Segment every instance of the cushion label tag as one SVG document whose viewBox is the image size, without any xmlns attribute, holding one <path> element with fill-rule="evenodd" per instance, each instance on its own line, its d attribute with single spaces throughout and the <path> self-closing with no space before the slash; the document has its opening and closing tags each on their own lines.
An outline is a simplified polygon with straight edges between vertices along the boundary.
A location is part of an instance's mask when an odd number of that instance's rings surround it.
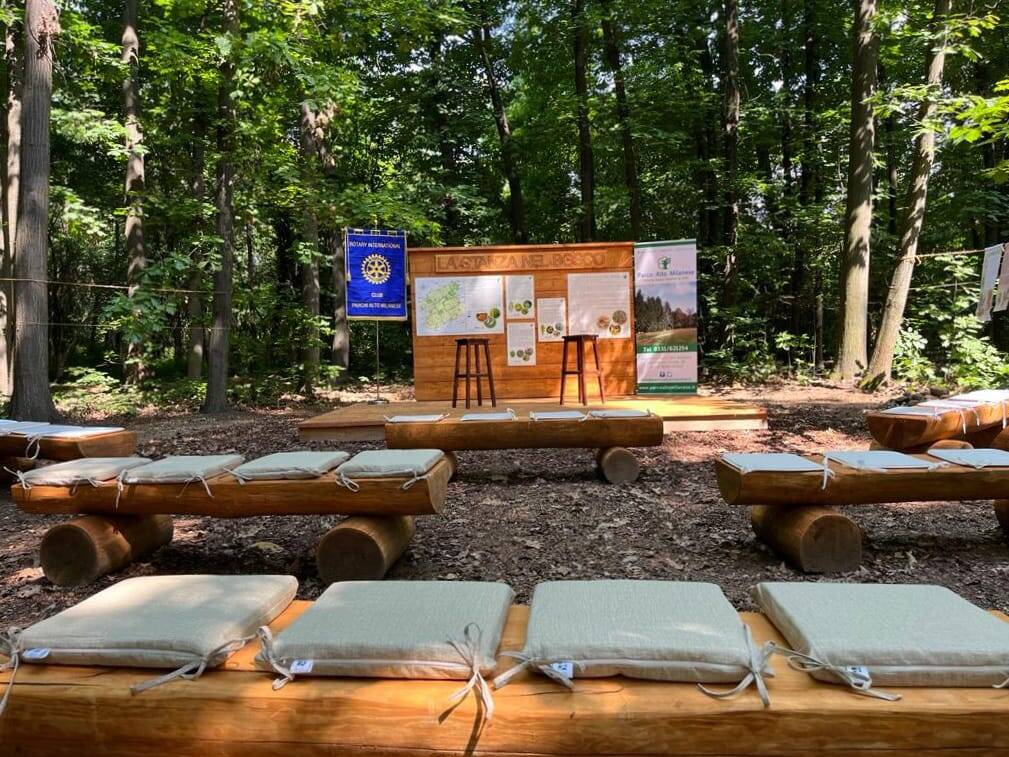
<svg viewBox="0 0 1009 757">
<path fill-rule="evenodd" d="M 567 678 L 574 678 L 574 663 L 570 661 L 562 661 L 560 662 L 555 662 L 550 664 L 550 668 L 561 675 Z"/>
<path fill-rule="evenodd" d="M 293 661 L 290 667 L 291 674 L 307 674 L 311 673 L 314 665 L 313 660 L 309 659 L 298 659 Z"/>
<path fill-rule="evenodd" d="M 23 659 L 28 660 L 43 660 L 49 656 L 51 650 L 48 648 L 34 648 L 24 651 L 22 654 Z"/>
</svg>

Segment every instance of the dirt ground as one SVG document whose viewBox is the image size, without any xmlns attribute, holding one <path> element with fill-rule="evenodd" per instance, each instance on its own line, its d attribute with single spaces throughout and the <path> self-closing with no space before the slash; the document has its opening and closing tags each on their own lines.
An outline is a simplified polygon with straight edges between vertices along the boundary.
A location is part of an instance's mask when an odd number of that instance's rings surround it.
<svg viewBox="0 0 1009 757">
<path fill-rule="evenodd" d="M 829 448 L 866 448 L 869 442 L 861 414 L 894 399 L 823 385 L 787 385 L 719 391 L 717 395 L 764 404 L 770 413 L 770 429 L 762 432 L 700 432 L 671 434 L 660 448 L 639 451 L 643 474 L 633 486 L 610 486 L 597 480 L 587 451 L 547 450 L 461 453 L 459 479 L 451 485 L 444 515 L 418 518 L 416 539 L 389 576 L 398 579 L 488 580 L 508 582 L 526 602 L 536 582 L 555 579 L 640 578 L 717 582 L 739 609 L 752 609 L 748 588 L 763 580 L 818 580 L 791 569 L 753 537 L 746 508 L 725 506 L 719 495 L 711 462 L 724 451 L 812 451 Z M 62 519 L 19 513 L 6 493 L 0 496 L 0 625 L 27 625 L 125 577 L 157 573 L 290 573 L 300 578 L 300 598 L 314 598 L 323 588 L 315 573 L 313 550 L 319 537 L 339 520 L 335 517 L 264 517 L 230 521 L 196 517 L 177 517 L 174 541 L 148 559 L 82 589 L 62 589 L 47 582 L 37 564 L 37 547 L 46 528 Z M 959 504 L 917 504 L 848 508 L 866 532 L 863 567 L 857 572 L 823 581 L 942 583 L 982 606 L 1009 611 L 1009 549 L 987 501 Z M 141 434 L 140 453 L 149 455 L 237 452 L 250 457 L 303 447 L 295 436 L 298 421 L 334 406 L 317 404 L 289 409 L 234 413 L 221 417 L 149 413 L 126 423 Z M 342 447 L 353 452 L 371 445 L 345 443 Z"/>
</svg>

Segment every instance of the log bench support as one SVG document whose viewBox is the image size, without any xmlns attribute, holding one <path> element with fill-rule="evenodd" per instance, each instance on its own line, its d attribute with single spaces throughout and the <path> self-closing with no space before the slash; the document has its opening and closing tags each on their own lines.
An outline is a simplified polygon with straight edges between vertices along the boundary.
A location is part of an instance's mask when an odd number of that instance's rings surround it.
<svg viewBox="0 0 1009 757">
<path fill-rule="evenodd" d="M 173 536 L 173 521 L 171 515 L 124 515 L 118 516 L 86 515 L 69 522 L 57 525 L 49 529 L 42 539 L 40 550 L 40 562 L 45 576 L 55 584 L 62 586 L 79 586 L 92 582 L 101 576 L 118 570 L 168 544 Z"/>
<path fill-rule="evenodd" d="M 317 570 L 325 586 L 340 581 L 381 579 L 405 550 L 413 538 L 415 529 L 413 516 L 354 516 L 348 518 L 327 532 L 319 542 L 316 552 Z"/>
<path fill-rule="evenodd" d="M 596 467 L 600 477 L 605 481 L 612 484 L 633 483 L 640 475 L 640 465 L 632 452 L 625 447 L 610 447 L 597 450 L 596 456 Z"/>
<path fill-rule="evenodd" d="M 757 536 L 799 570 L 812 573 L 842 573 L 857 570 L 861 563 L 862 547 L 862 531 L 853 520 L 831 508 L 821 506 L 760 505 L 751 507 L 751 524 Z"/>
</svg>

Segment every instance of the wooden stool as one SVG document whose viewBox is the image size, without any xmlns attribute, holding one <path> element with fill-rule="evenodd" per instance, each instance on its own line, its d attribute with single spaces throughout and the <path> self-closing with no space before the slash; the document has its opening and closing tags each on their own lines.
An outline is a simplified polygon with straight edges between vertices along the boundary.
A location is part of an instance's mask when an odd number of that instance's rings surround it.
<svg viewBox="0 0 1009 757">
<path fill-rule="evenodd" d="M 581 335 L 568 335 L 563 337 L 562 365 L 560 397 L 560 404 L 564 405 L 566 382 L 567 376 L 574 375 L 578 377 L 578 390 L 579 404 L 587 405 L 587 395 L 585 383 L 585 374 L 587 369 L 596 375 L 600 399 L 600 403 L 605 403 L 605 396 L 597 346 L 597 335 L 591 334 L 583 334 Z M 568 368 L 568 348 L 570 342 L 575 345 L 576 367 L 573 371 Z M 591 344 L 595 367 L 586 369 L 585 360 L 585 344 Z"/>
<path fill-rule="evenodd" d="M 490 394 L 491 405 L 496 407 L 496 397 L 489 350 L 489 338 L 462 338 L 456 340 L 455 368 L 454 373 L 452 406 L 456 407 L 458 402 L 459 378 L 465 378 L 465 405 L 468 409 L 471 404 L 470 377 L 476 378 L 477 405 L 482 407 L 483 397 L 481 383 L 481 377 L 486 377 Z M 480 350 L 481 346 L 483 350 L 486 369 L 486 373 L 482 372 L 480 362 Z M 465 372 L 460 372 L 460 357 L 465 350 Z M 471 352 L 472 354 L 473 369 L 471 372 Z"/>
</svg>

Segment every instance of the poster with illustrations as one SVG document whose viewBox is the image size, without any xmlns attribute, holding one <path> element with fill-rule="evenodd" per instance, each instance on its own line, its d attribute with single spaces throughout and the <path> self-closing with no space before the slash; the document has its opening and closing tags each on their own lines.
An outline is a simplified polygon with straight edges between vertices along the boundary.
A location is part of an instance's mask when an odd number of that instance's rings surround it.
<svg viewBox="0 0 1009 757">
<path fill-rule="evenodd" d="M 549 342 L 559 342 L 567 332 L 566 323 L 566 298 L 541 298 L 536 302 L 537 322 L 537 335 L 538 341 Z"/>
<path fill-rule="evenodd" d="M 509 319 L 530 319 L 535 318 L 534 279 L 533 275 L 509 275 L 505 277 L 506 301 L 506 314 Z"/>
<path fill-rule="evenodd" d="M 516 322 L 507 324 L 506 330 L 507 334 L 508 366 L 534 366 L 536 362 L 536 325 L 532 322 Z"/>
<path fill-rule="evenodd" d="M 595 334 L 602 339 L 630 338 L 631 334 L 630 313 L 630 272 L 606 272 L 569 274 L 567 278 L 568 304 L 568 333 L 573 334 Z"/>
<path fill-rule="evenodd" d="M 418 277 L 414 281 L 416 308 L 416 333 L 420 336 L 504 334 L 503 276 L 490 276 L 438 277 Z"/>
</svg>

